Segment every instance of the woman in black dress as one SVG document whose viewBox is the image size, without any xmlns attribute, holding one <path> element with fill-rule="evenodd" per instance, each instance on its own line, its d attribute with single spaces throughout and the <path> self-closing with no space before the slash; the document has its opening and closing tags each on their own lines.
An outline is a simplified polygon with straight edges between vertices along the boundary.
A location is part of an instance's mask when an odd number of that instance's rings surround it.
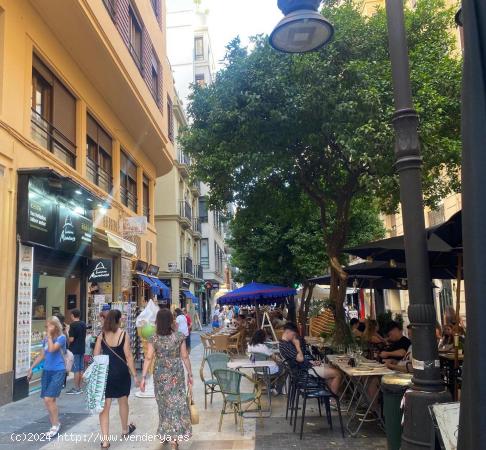
<svg viewBox="0 0 486 450">
<path fill-rule="evenodd" d="M 127 436 L 135 431 L 135 425 L 128 423 L 129 408 L 128 403 L 128 397 L 130 393 L 131 385 L 131 375 L 133 376 L 137 387 L 139 383 L 134 365 L 133 358 L 130 348 L 129 336 L 120 327 L 121 312 L 117 310 L 110 310 L 104 321 L 102 333 L 98 336 L 95 347 L 94 355 L 104 354 L 109 356 L 109 363 L 108 376 L 105 394 L 105 405 L 103 410 L 99 415 L 101 431 L 103 438 L 101 445 L 102 448 L 109 448 L 109 416 L 112 399 L 116 398 L 118 400 L 119 410 L 122 428 L 122 435 Z"/>
</svg>

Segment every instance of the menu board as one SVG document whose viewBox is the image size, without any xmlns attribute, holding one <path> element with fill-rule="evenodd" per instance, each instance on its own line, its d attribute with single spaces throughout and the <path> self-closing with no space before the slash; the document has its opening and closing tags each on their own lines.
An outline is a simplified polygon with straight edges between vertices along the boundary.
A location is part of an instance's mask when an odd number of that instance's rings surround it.
<svg viewBox="0 0 486 450">
<path fill-rule="evenodd" d="M 16 353 L 15 376 L 16 379 L 26 376 L 30 367 L 31 326 L 32 318 L 33 269 L 34 247 L 19 244 L 19 256 L 17 302 L 16 335 Z"/>
<path fill-rule="evenodd" d="M 59 203 L 58 226 L 58 233 L 56 241 L 56 248 L 65 252 L 89 256 L 91 252 L 92 232 L 92 221 L 77 213 L 65 205 Z"/>
</svg>

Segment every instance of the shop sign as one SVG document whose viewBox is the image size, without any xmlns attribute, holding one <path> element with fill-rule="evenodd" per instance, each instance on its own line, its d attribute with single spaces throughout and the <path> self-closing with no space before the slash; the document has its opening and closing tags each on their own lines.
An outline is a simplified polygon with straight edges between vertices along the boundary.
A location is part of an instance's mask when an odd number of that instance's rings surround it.
<svg viewBox="0 0 486 450">
<path fill-rule="evenodd" d="M 87 257 L 91 253 L 92 231 L 92 222 L 68 207 L 64 205 L 59 205 L 58 234 L 56 245 L 56 248 L 65 252 L 70 253 L 79 254 Z"/>
<path fill-rule="evenodd" d="M 144 261 L 140 260 L 137 260 L 135 264 L 135 269 L 133 269 L 137 272 L 146 273 L 148 268 L 148 263 Z"/>
<path fill-rule="evenodd" d="M 30 367 L 31 361 L 31 355 L 30 351 L 31 341 L 31 336 L 33 281 L 34 247 L 19 244 L 17 303 L 16 335 L 15 376 L 16 379 L 21 378 L 26 376 Z"/>
<path fill-rule="evenodd" d="M 171 272 L 176 272 L 177 270 L 177 263 L 173 262 L 169 262 L 168 265 L 168 271 Z"/>
<path fill-rule="evenodd" d="M 213 289 L 219 290 L 220 288 L 220 284 L 216 282 L 211 284 L 213 284 Z"/>
<path fill-rule="evenodd" d="M 112 279 L 112 259 L 97 259 L 91 261 L 88 270 L 88 282 L 106 283 L 110 283 Z"/>
<path fill-rule="evenodd" d="M 159 271 L 159 266 L 151 265 L 149 265 L 148 268 L 147 272 L 148 274 L 153 276 L 157 276 Z"/>
<path fill-rule="evenodd" d="M 122 219 L 121 222 L 122 234 L 124 237 L 129 236 L 140 236 L 144 235 L 147 231 L 147 217 L 143 216 L 136 216 L 132 217 L 127 217 Z"/>
<path fill-rule="evenodd" d="M 180 287 L 185 288 L 186 288 L 186 289 L 190 287 L 190 285 L 191 281 L 187 279 L 181 279 L 180 282 Z"/>
<path fill-rule="evenodd" d="M 54 236 L 53 232 L 55 224 L 55 219 L 54 215 L 55 209 L 55 205 L 49 197 L 41 194 L 35 190 L 29 189 L 28 196 L 28 236 L 27 240 L 47 246 L 53 247 L 53 242 Z"/>
</svg>

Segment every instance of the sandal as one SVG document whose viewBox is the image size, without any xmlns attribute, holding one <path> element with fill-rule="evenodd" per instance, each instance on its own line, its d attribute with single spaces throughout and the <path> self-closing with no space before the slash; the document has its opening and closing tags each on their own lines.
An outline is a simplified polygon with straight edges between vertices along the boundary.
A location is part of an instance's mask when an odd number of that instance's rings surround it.
<svg viewBox="0 0 486 450">
<path fill-rule="evenodd" d="M 136 426 L 132 423 L 128 425 L 128 432 L 126 433 L 122 433 L 122 437 L 126 437 L 130 435 L 136 430 Z"/>
</svg>

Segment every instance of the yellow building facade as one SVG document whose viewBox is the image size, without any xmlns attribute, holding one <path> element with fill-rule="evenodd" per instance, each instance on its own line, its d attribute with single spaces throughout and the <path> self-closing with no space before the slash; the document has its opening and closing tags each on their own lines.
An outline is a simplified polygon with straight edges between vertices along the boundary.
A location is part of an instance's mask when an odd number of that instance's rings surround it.
<svg viewBox="0 0 486 450">
<path fill-rule="evenodd" d="M 42 335 L 45 318 L 57 313 L 69 316 L 69 309 L 78 308 L 89 322 L 92 301 L 107 302 L 129 300 L 140 303 L 151 295 L 136 273 L 157 273 L 157 234 L 155 224 L 156 178 L 171 172 L 174 164 L 172 105 L 172 81 L 165 48 L 165 6 L 163 0 L 0 0 L 0 262 L 0 312 L 0 404 L 24 397 L 33 391 L 25 377 L 28 366 Z M 158 191 L 158 202 L 166 194 Z"/>
</svg>

